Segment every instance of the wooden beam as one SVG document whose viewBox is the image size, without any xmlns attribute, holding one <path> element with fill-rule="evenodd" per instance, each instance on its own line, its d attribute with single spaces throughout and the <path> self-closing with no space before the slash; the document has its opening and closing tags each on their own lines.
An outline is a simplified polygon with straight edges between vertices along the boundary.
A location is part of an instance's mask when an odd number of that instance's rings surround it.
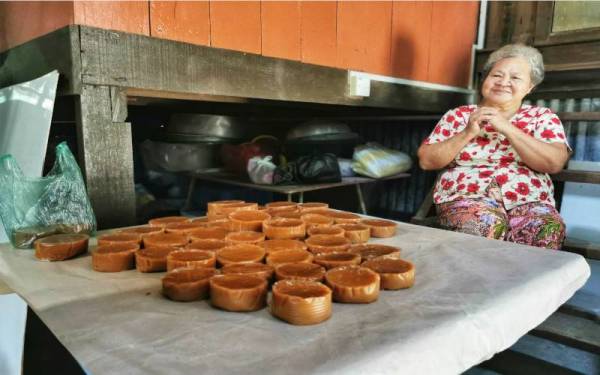
<svg viewBox="0 0 600 375">
<path fill-rule="evenodd" d="M 530 332 L 531 334 L 542 337 L 597 354 L 600 354 L 600 325 L 598 322 L 567 314 L 560 312 L 556 312 L 539 326 Z"/>
<path fill-rule="evenodd" d="M 58 70 L 60 75 L 57 94 L 62 96 L 80 93 L 81 83 L 80 77 L 81 67 L 80 60 L 79 27 L 74 25 L 65 27 L 16 47 L 10 49 L 0 54 L 0 87 L 5 87 L 37 78 L 54 70 Z"/>
<path fill-rule="evenodd" d="M 195 45 L 143 36 L 81 26 L 82 79 L 85 84 L 113 86 L 139 90 L 200 95 L 285 101 L 401 109 L 431 113 L 442 113 L 448 109 L 469 102 L 470 94 L 433 89 L 413 85 L 371 81 L 370 97 L 356 97 L 347 95 L 348 71 L 340 69 L 234 51 Z"/>
<path fill-rule="evenodd" d="M 573 170 L 565 169 L 558 173 L 550 176 L 554 181 L 574 182 L 585 183 L 600 184 L 600 172 L 592 171 Z"/>
<path fill-rule="evenodd" d="M 563 121 L 600 121 L 600 112 L 560 112 L 556 115 Z"/>
<path fill-rule="evenodd" d="M 83 85 L 79 102 L 76 108 L 77 131 L 80 162 L 86 183 L 87 190 L 97 219 L 99 228 L 112 228 L 135 224 L 135 198 L 132 149 L 132 137 L 130 123 L 122 122 L 113 122 L 111 88 L 107 86 L 99 86 Z"/>
</svg>

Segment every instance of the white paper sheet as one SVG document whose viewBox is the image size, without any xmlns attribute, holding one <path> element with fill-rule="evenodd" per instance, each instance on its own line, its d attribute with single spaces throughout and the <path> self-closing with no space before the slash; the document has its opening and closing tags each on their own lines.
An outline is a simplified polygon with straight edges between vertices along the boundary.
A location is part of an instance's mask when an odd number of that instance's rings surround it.
<svg viewBox="0 0 600 375">
<path fill-rule="evenodd" d="M 376 303 L 365 305 L 334 304 L 332 317 L 322 324 L 302 327 L 289 325 L 272 317 L 266 309 L 251 313 L 229 313 L 212 308 L 207 301 L 179 303 L 165 299 L 161 294 L 160 274 L 140 274 L 135 271 L 107 274 L 92 272 L 90 255 L 68 261 L 51 263 L 35 261 L 31 251 L 0 248 L 0 277 L 27 300 L 42 319 L 79 361 L 94 374 L 126 373 L 131 374 L 277 374 L 284 373 L 371 374 L 454 374 L 459 373 L 509 347 L 523 335 L 543 321 L 584 284 L 591 271 L 582 256 L 564 252 L 546 250 L 401 223 L 397 237 L 375 241 L 401 247 L 403 257 L 416 265 L 416 282 L 413 288 L 400 291 L 383 291 Z"/>
</svg>

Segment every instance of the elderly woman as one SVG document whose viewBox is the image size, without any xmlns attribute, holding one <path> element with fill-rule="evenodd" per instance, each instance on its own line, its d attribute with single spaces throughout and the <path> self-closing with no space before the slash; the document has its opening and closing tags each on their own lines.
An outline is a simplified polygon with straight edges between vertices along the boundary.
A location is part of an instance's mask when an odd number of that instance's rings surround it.
<svg viewBox="0 0 600 375">
<path fill-rule="evenodd" d="M 448 111 L 438 123 L 431 134 L 425 139 L 418 152 L 421 167 L 426 170 L 443 169 L 434 188 L 434 200 L 442 226 L 456 231 L 546 248 L 559 249 L 564 238 L 564 224 L 555 207 L 552 182 L 548 174 L 560 172 L 569 157 L 569 150 L 561 120 L 548 108 L 522 104 L 523 99 L 544 77 L 543 57 L 535 48 L 522 45 L 507 45 L 492 53 L 484 67 L 484 79 L 481 89 L 481 102 L 477 105 L 467 105 Z"/>
</svg>

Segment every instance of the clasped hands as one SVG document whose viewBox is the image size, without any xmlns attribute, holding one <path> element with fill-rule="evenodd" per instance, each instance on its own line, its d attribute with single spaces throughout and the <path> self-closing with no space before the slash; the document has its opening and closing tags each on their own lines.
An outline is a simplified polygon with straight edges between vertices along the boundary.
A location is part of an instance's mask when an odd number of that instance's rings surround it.
<svg viewBox="0 0 600 375">
<path fill-rule="evenodd" d="M 511 125 L 509 120 L 505 118 L 497 108 L 489 107 L 478 107 L 470 116 L 468 123 L 464 131 L 472 138 L 479 134 L 481 128 L 485 126 L 492 126 L 496 131 L 505 135 L 507 130 L 511 129 Z"/>
</svg>

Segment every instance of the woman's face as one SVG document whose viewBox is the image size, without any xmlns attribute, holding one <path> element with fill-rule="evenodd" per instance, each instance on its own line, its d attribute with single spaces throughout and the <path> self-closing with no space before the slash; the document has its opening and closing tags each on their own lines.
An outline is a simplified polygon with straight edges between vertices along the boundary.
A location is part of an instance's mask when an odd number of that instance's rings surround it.
<svg viewBox="0 0 600 375">
<path fill-rule="evenodd" d="M 483 97 L 487 103 L 492 105 L 507 106 L 513 105 L 520 106 L 523 99 L 531 90 L 533 87 L 531 80 L 531 69 L 528 63 L 524 58 L 519 57 L 503 58 L 495 63 L 483 83 L 481 91 Z"/>
</svg>

